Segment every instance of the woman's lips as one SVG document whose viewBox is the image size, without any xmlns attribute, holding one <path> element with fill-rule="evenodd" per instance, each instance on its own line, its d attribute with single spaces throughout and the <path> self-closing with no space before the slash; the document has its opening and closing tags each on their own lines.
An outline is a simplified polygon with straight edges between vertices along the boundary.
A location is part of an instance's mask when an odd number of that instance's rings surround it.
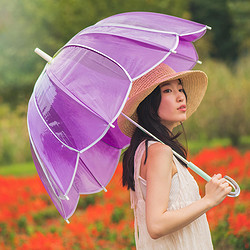
<svg viewBox="0 0 250 250">
<path fill-rule="evenodd" d="M 186 105 L 183 105 L 179 107 L 178 110 L 181 111 L 186 112 Z"/>
</svg>

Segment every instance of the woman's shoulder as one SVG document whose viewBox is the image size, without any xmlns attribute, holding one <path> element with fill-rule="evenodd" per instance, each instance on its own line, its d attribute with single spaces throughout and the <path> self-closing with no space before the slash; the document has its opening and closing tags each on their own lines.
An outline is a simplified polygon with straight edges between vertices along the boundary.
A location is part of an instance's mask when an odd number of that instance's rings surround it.
<svg viewBox="0 0 250 250">
<path fill-rule="evenodd" d="M 147 158 L 148 165 L 165 165 L 165 164 L 169 165 L 170 164 L 171 166 L 173 159 L 173 154 L 172 149 L 168 146 L 164 144 L 157 142 L 149 146 L 148 151 L 148 160 Z"/>
<path fill-rule="evenodd" d="M 150 153 L 151 152 L 158 155 L 162 155 L 162 154 L 164 155 L 172 158 L 173 157 L 173 153 L 171 147 L 162 143 L 158 142 L 155 142 L 150 145 L 149 145 L 148 149 Z"/>
<path fill-rule="evenodd" d="M 172 177 L 173 163 L 173 153 L 170 147 L 164 144 L 157 142 L 153 144 L 148 148 L 148 158 L 146 164 L 144 165 L 145 171 L 145 175 L 147 182 L 150 178 L 150 180 L 155 180 L 156 182 L 160 180 L 165 181 Z"/>
</svg>

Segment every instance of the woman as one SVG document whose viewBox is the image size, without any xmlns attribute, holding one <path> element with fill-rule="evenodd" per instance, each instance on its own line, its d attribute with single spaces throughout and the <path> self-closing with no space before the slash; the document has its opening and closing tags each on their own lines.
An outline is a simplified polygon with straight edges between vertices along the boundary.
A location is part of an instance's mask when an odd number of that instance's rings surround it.
<svg viewBox="0 0 250 250">
<path fill-rule="evenodd" d="M 201 199 L 197 184 L 187 169 L 172 153 L 172 149 L 186 158 L 186 152 L 184 148 L 177 140 L 178 135 L 174 136 L 172 132 L 173 128 L 185 121 L 198 107 L 205 93 L 207 86 L 207 75 L 201 71 L 187 71 L 177 73 L 168 66 L 162 63 L 154 69 L 134 82 L 129 99 L 124 107 L 123 112 L 166 144 L 159 143 L 136 127 L 122 116 L 118 117 L 118 125 L 124 134 L 131 137 L 131 143 L 124 155 L 123 162 L 123 185 L 130 188 L 131 202 L 135 217 L 135 236 L 137 249 L 193 249 L 213 249 L 210 232 L 205 213 L 210 209 L 223 201 L 227 194 L 231 192 L 231 188 L 226 181 L 220 174 L 214 175 L 205 188 L 205 196 Z"/>
</svg>

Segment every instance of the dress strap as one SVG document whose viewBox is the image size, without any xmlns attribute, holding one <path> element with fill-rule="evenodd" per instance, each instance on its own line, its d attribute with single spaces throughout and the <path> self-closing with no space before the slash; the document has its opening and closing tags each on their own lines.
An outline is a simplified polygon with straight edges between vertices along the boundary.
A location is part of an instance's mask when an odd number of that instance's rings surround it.
<svg viewBox="0 0 250 250">
<path fill-rule="evenodd" d="M 134 209 L 136 206 L 138 199 L 137 199 L 135 191 L 130 190 L 130 195 L 131 209 Z"/>
<path fill-rule="evenodd" d="M 134 174 L 135 186 L 136 192 L 131 191 L 132 195 L 130 197 L 132 198 L 131 203 L 132 206 L 134 207 L 134 206 L 137 202 L 139 199 L 143 199 L 143 196 L 140 184 L 139 183 L 140 170 L 141 160 L 144 153 L 146 149 L 147 146 L 147 148 L 149 147 L 153 144 L 157 142 L 158 141 L 147 141 L 147 144 L 145 140 L 141 142 L 137 148 L 134 159 Z"/>
<path fill-rule="evenodd" d="M 131 206 L 133 209 L 134 213 L 134 226 L 135 242 L 137 247 L 139 243 L 139 241 L 138 228 L 137 213 L 135 207 L 135 203 L 133 208 L 132 205 L 133 206 L 131 202 Z M 130 192 L 130 196 L 131 194 L 133 192 Z"/>
</svg>

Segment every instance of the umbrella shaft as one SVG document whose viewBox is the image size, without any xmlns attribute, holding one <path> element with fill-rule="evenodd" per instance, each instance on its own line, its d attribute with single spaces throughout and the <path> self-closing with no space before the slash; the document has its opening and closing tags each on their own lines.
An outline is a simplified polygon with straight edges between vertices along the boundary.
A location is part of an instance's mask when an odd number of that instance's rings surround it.
<svg viewBox="0 0 250 250">
<path fill-rule="evenodd" d="M 200 176 L 208 182 L 211 180 L 211 177 L 195 165 L 191 162 L 188 162 L 187 166 Z"/>
</svg>

